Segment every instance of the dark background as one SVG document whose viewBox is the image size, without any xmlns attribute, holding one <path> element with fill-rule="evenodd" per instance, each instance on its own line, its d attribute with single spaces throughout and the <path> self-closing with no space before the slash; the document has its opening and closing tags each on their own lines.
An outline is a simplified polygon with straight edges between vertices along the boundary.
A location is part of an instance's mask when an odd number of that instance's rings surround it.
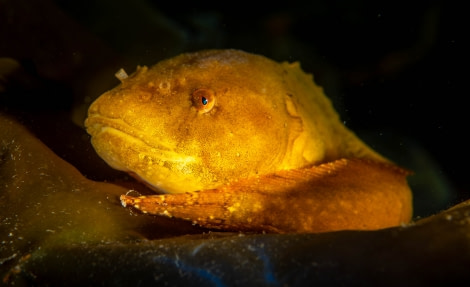
<svg viewBox="0 0 470 287">
<path fill-rule="evenodd" d="M 86 114 L 86 108 L 92 100 L 118 83 L 112 74 L 123 66 L 129 74 L 138 65 L 151 65 L 162 59 L 186 52 L 209 48 L 234 48 L 264 55 L 279 61 L 300 61 L 304 70 L 314 74 L 315 80 L 333 100 L 345 123 L 374 147 L 407 168 L 414 169 L 418 177 L 425 173 L 423 190 L 430 190 L 440 185 L 448 193 L 446 206 L 470 198 L 470 184 L 466 179 L 468 167 L 466 100 L 468 89 L 463 89 L 468 73 L 463 43 L 468 34 L 463 8 L 451 1 L 304 1 L 289 1 L 281 5 L 256 4 L 252 2 L 220 2 L 218 6 L 201 4 L 191 6 L 175 1 L 59 1 L 0 0 L 0 57 L 14 58 L 22 67 L 17 74 L 0 76 L 0 109 L 17 117 L 28 126 L 59 155 L 73 164 L 88 177 L 101 180 L 107 177 L 106 172 L 98 177 L 88 163 L 93 159 L 73 154 L 94 153 L 83 142 L 88 141 L 80 127 Z M 427 197 L 425 191 L 417 198 Z"/>
</svg>

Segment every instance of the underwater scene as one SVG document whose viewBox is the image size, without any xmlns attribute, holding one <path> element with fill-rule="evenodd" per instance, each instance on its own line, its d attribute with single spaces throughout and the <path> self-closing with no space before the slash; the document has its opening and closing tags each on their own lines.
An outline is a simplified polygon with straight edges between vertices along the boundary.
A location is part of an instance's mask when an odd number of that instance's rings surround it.
<svg viewBox="0 0 470 287">
<path fill-rule="evenodd" d="M 0 286 L 145 286 L 149 285 L 236 286 L 374 285 L 387 286 L 425 286 L 438 283 L 458 283 L 470 280 L 470 186 L 467 177 L 466 112 L 464 82 L 463 19 L 460 8 L 441 0 L 423 3 L 366 1 L 293 1 L 281 6 L 238 2 L 190 5 L 147 0 L 129 1 L 0 0 Z"/>
</svg>

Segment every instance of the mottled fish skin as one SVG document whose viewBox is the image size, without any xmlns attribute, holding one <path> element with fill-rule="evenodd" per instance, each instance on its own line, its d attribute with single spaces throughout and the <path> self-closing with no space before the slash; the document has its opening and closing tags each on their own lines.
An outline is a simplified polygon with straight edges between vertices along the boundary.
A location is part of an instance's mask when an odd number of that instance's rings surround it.
<svg viewBox="0 0 470 287">
<path fill-rule="evenodd" d="M 278 232 L 312 232 L 345 229 L 374 229 L 393 226 L 411 219 L 411 192 L 406 182 L 407 172 L 399 172 L 389 161 L 373 151 L 344 126 L 329 100 L 314 82 L 312 76 L 304 73 L 298 63 L 278 63 L 261 56 L 235 50 L 208 50 L 184 54 L 149 67 L 139 67 L 135 73 L 128 76 L 123 70 L 118 74 L 121 84 L 98 98 L 89 108 L 89 115 L 85 123 L 96 152 L 112 167 L 128 172 L 155 189 L 170 194 L 142 198 L 120 197 L 124 206 L 132 206 L 144 212 L 187 219 L 207 227 L 237 230 L 254 230 Z M 270 188 L 274 181 L 276 188 Z"/>
</svg>

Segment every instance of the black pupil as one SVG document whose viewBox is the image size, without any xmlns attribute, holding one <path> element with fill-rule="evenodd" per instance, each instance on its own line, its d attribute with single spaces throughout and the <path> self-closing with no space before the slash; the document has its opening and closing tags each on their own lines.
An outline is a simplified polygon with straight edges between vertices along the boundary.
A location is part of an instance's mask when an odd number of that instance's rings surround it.
<svg viewBox="0 0 470 287">
<path fill-rule="evenodd" d="M 205 105 L 209 102 L 208 101 L 207 98 L 203 97 L 201 99 L 202 104 Z"/>
</svg>

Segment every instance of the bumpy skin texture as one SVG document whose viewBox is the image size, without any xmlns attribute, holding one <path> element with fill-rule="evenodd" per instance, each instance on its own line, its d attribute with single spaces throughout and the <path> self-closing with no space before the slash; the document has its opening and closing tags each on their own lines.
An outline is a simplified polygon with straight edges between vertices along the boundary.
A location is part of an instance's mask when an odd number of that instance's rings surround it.
<svg viewBox="0 0 470 287">
<path fill-rule="evenodd" d="M 227 229 L 285 232 L 310 232 L 345 229 L 373 229 L 396 225 L 409 220 L 411 216 L 411 193 L 406 182 L 406 173 L 394 167 L 385 159 L 370 149 L 342 124 L 332 106 L 319 87 L 314 84 L 312 76 L 304 73 L 298 63 L 277 63 L 264 57 L 234 50 L 209 50 L 196 53 L 184 54 L 159 63 L 151 68 L 139 67 L 133 75 L 123 79 L 120 85 L 104 94 L 91 105 L 86 125 L 97 153 L 114 168 L 126 171 L 158 190 L 172 194 L 139 198 L 121 196 L 122 202 L 146 212 L 188 219 L 204 226 Z"/>
</svg>

